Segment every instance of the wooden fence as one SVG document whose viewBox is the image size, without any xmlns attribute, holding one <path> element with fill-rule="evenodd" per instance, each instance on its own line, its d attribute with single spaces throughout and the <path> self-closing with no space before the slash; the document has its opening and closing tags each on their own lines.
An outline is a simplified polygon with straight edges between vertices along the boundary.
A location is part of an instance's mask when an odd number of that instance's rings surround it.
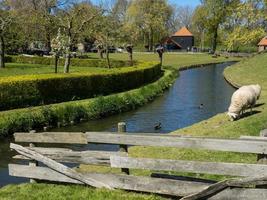
<svg viewBox="0 0 267 200">
<path fill-rule="evenodd" d="M 267 150 L 267 140 L 263 137 L 242 137 L 239 139 L 224 139 L 193 137 L 184 137 L 171 135 L 139 133 L 126 133 L 126 127 L 125 123 L 119 123 L 118 128 L 118 133 L 89 132 L 83 133 L 58 132 L 26 133 L 14 133 L 15 142 L 29 143 L 26 148 L 12 143 L 10 147 L 20 153 L 13 158 L 18 159 L 29 160 L 29 165 L 13 164 L 9 164 L 9 174 L 13 176 L 30 178 L 34 183 L 34 180 L 42 180 L 80 184 L 87 184 L 96 187 L 103 187 L 145 192 L 183 197 L 183 199 L 209 199 L 213 200 L 224 199 L 267 199 L 267 190 L 262 186 L 267 184 L 267 165 L 265 165 Z M 222 151 L 257 154 L 259 162 L 258 164 L 212 162 L 160 159 L 144 158 L 136 158 L 128 156 L 128 145 L 135 146 L 143 146 L 168 147 Z M 152 177 L 136 176 L 130 175 L 130 169 L 140 169 L 160 171 L 187 172 L 206 174 L 225 175 L 240 177 L 237 179 L 232 179 L 216 183 L 214 181 L 185 177 L 172 176 L 165 174 L 152 174 Z M 115 144 L 120 145 L 119 152 L 105 151 L 74 151 L 68 148 L 42 147 L 38 147 L 39 143 L 64 144 L 86 144 L 90 143 L 103 144 Z M 122 174 L 89 173 L 85 174 L 79 173 L 59 163 L 71 163 L 109 166 L 113 168 L 121 168 Z M 42 162 L 45 166 L 38 166 L 38 162 Z"/>
</svg>

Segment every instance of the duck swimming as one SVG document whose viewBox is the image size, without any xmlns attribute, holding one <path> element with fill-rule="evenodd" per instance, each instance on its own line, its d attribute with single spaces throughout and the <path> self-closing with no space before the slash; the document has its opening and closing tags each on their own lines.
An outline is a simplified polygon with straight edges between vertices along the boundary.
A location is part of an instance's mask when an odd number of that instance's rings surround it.
<svg viewBox="0 0 267 200">
<path fill-rule="evenodd" d="M 198 107 L 199 109 L 203 109 L 204 108 L 204 104 L 201 103 Z"/>
<path fill-rule="evenodd" d="M 154 129 L 157 130 L 161 129 L 161 123 L 160 122 L 156 124 L 155 123 Z"/>
</svg>

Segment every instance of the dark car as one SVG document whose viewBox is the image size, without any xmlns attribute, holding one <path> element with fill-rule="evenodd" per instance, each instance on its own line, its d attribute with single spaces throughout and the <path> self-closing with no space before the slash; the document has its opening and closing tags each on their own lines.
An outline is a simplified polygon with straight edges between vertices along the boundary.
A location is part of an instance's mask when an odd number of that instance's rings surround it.
<svg viewBox="0 0 267 200">
<path fill-rule="evenodd" d="M 95 47 L 94 47 L 90 49 L 90 52 L 97 53 L 98 51 L 99 50 Z"/>
<path fill-rule="evenodd" d="M 116 49 L 113 45 L 111 48 L 110 46 L 108 50 L 109 52 L 110 53 L 115 53 L 116 51 Z M 98 48 L 96 47 L 94 47 L 90 49 L 90 52 L 97 53 L 98 52 Z M 103 49 L 103 52 L 106 52 L 106 49 Z"/>
<path fill-rule="evenodd" d="M 26 53 L 30 55 L 39 55 L 37 56 L 49 55 L 49 51 L 48 50 L 40 49 L 28 49 Z"/>
</svg>

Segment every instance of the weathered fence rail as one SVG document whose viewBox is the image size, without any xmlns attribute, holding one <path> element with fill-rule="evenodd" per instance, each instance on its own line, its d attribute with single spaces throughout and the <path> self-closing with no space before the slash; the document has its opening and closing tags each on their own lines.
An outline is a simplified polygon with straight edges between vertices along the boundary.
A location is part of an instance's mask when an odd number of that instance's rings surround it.
<svg viewBox="0 0 267 200">
<path fill-rule="evenodd" d="M 29 165 L 9 164 L 9 172 L 11 176 L 25 177 L 34 180 L 42 180 L 81 184 L 87 184 L 97 187 L 104 186 L 110 188 L 115 188 L 128 190 L 171 195 L 182 197 L 199 193 L 208 188 L 216 188 L 211 181 L 182 177 L 169 178 L 168 176 L 150 177 L 146 177 L 129 175 L 131 169 L 139 169 L 161 171 L 185 172 L 234 176 L 243 177 L 249 177 L 250 183 L 253 177 L 254 185 L 263 185 L 267 184 L 267 165 L 260 163 L 256 164 L 211 162 L 161 159 L 143 158 L 136 158 L 128 156 L 128 145 L 183 148 L 211 150 L 216 151 L 225 151 L 241 153 L 250 153 L 258 155 L 259 161 L 266 157 L 267 151 L 267 142 L 265 138 L 244 136 L 238 139 L 226 139 L 195 137 L 185 137 L 162 134 L 132 133 L 126 133 L 126 127 L 125 123 L 119 123 L 118 128 L 118 133 L 89 132 L 83 133 L 56 132 L 28 133 L 14 133 L 15 142 L 30 143 L 29 147 L 22 147 L 11 143 L 11 147 L 20 153 L 13 158 L 18 159 L 29 160 Z M 218 183 L 222 188 L 220 192 L 214 189 L 214 192 L 209 194 L 205 199 L 267 199 L 267 190 L 263 188 L 246 188 L 234 187 L 230 189 L 232 182 L 222 186 Z M 119 145 L 119 152 L 107 151 L 75 151 L 69 148 L 47 147 L 38 147 L 38 143 L 63 144 L 76 144 L 85 145 L 89 143 L 106 144 L 114 144 Z M 102 165 L 121 169 L 122 174 L 87 173 L 85 174 L 78 173 L 62 165 L 58 162 L 67 163 L 85 164 L 96 165 Z M 42 162 L 47 166 L 38 166 L 38 162 Z M 195 197 L 185 197 L 185 199 L 198 199 Z M 261 177 L 258 182 L 257 177 Z"/>
</svg>

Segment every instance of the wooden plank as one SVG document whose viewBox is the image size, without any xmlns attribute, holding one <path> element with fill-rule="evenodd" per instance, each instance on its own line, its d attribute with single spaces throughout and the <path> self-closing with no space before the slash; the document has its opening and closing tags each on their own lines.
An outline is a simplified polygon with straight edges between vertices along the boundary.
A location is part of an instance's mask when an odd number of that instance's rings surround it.
<svg viewBox="0 0 267 200">
<path fill-rule="evenodd" d="M 266 142 L 267 141 L 267 137 L 252 136 L 240 136 L 240 139 L 245 140 L 252 140 L 261 141 L 265 141 Z"/>
<path fill-rule="evenodd" d="M 102 187 L 111 189 L 113 188 L 104 183 L 100 180 L 96 180 L 91 178 L 85 178 L 82 174 L 77 172 L 71 168 L 70 168 L 47 157 L 46 157 L 39 153 L 28 149 L 16 144 L 10 143 L 10 148 L 15 150 L 22 155 L 43 163 L 45 165 L 52 169 L 65 175 L 72 178 L 80 181 L 90 186 L 101 188 L 103 188 Z"/>
<path fill-rule="evenodd" d="M 254 153 L 256 154 L 263 153 L 267 154 L 267 142 L 263 141 L 255 141 L 235 139 L 226 139 L 204 138 L 182 137 L 178 136 L 162 135 L 149 135 L 131 134 L 133 133 L 125 134 L 99 133 L 95 132 L 86 132 L 88 142 L 93 143 L 121 144 L 133 145 L 148 146 L 153 146 L 174 147 L 179 148 L 202 149 L 220 151 L 240 152 L 245 153 Z"/>
<path fill-rule="evenodd" d="M 188 172 L 196 173 L 215 174 L 220 175 L 243 176 L 254 176 L 258 175 L 267 176 L 267 165 L 257 164 L 228 163 L 216 162 L 202 162 L 196 161 L 174 160 L 159 159 L 137 158 L 125 157 L 113 155 L 110 157 L 111 167 L 122 168 L 141 169 L 169 171 Z"/>
<path fill-rule="evenodd" d="M 59 148 L 47 148 L 38 147 L 34 148 L 26 148 L 32 150 L 33 150 L 45 156 L 58 162 L 75 163 L 85 164 L 106 165 L 110 165 L 110 156 L 113 155 L 127 156 L 127 153 L 123 152 L 100 151 L 72 151 L 71 149 Z M 17 155 L 12 158 L 19 159 L 23 159 L 28 160 L 28 158 L 24 156 L 20 155 Z"/>
<path fill-rule="evenodd" d="M 67 132 L 44 132 L 40 133 L 15 133 L 14 136 L 16 142 L 21 142 L 40 143 L 57 143 L 76 144 L 87 144 L 87 142 L 86 135 L 83 133 L 77 133 L 71 132 L 73 133 Z"/>
<path fill-rule="evenodd" d="M 166 194 L 176 196 L 185 196 L 197 192 L 206 187 L 206 184 L 194 182 L 184 181 L 174 181 L 166 179 L 143 177 L 139 177 L 123 175 L 106 174 L 95 173 L 85 174 L 85 176 L 91 177 L 97 179 L 101 179 L 106 181 L 106 183 L 112 184 L 113 188 L 128 190 L 154 193 L 161 194 Z M 42 180 L 62 182 L 68 183 L 83 184 L 83 183 L 59 173 L 46 167 L 30 167 L 25 165 L 9 164 L 9 174 L 13 176 L 31 178 Z M 263 189 L 253 189 L 233 188 L 228 188 L 207 199 L 212 200 L 241 200 L 239 199 L 246 200 L 256 199 L 258 200 L 262 199 L 267 199 L 267 190 Z"/>
<path fill-rule="evenodd" d="M 207 199 L 210 200 L 266 200 L 267 198 L 267 190 L 265 189 L 258 189 L 232 188 L 228 188 L 220 192 L 209 198 Z"/>
<path fill-rule="evenodd" d="M 128 190 L 154 193 L 161 194 L 165 194 L 177 196 L 183 196 L 200 191 L 205 188 L 210 184 L 206 183 L 185 181 L 173 180 L 164 179 L 158 178 L 144 177 L 128 175 L 102 174 L 98 173 L 92 173 L 88 174 L 84 174 L 84 177 L 91 178 L 96 180 L 100 180 L 108 184 L 114 188 Z M 12 176 L 31 178 L 42 180 L 62 182 L 70 183 L 83 184 L 83 183 L 77 180 L 68 177 L 62 174 L 50 169 L 46 167 L 32 167 L 25 165 L 9 164 L 9 174 Z"/>
<path fill-rule="evenodd" d="M 240 139 L 227 139 L 205 138 L 172 136 L 168 135 L 132 134 L 133 133 L 125 134 L 103 133 L 97 132 L 77 133 L 68 133 L 54 132 L 48 133 L 15 133 L 15 140 L 18 142 L 31 142 L 38 143 L 42 142 L 47 143 L 71 143 L 86 144 L 87 142 L 94 143 L 117 144 L 131 145 L 146 146 L 156 146 L 173 147 L 180 148 L 201 149 L 221 151 L 240 152 L 244 153 L 267 154 L 267 142 L 265 141 L 244 140 Z"/>
</svg>

